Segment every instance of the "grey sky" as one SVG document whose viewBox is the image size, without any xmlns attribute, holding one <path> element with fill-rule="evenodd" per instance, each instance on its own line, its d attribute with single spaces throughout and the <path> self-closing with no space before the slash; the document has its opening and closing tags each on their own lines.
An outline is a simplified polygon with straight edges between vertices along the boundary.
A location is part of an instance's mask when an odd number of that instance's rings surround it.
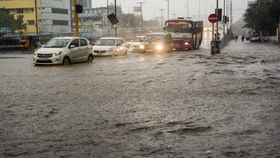
<svg viewBox="0 0 280 158">
<path fill-rule="evenodd" d="M 165 19 L 167 16 L 167 0 L 117 0 L 118 5 L 121 4 L 122 8 L 122 10 L 126 13 L 132 13 L 133 11 L 133 7 L 138 5 L 137 2 L 141 2 L 141 1 L 145 2 L 143 5 L 143 15 L 144 19 L 154 19 L 161 16 L 161 12 L 160 9 L 165 9 L 164 13 Z M 195 18 L 196 19 L 200 19 L 205 20 L 209 14 L 210 13 L 214 12 L 214 11 L 216 4 L 216 0 L 189 0 L 190 9 L 189 13 L 191 17 Z M 169 0 L 170 6 L 170 17 L 178 17 L 187 16 L 187 2 L 188 0 Z M 239 19 L 243 14 L 247 6 L 247 0 L 232 0 L 233 2 L 233 20 L 235 21 Z M 93 7 L 95 7 L 106 6 L 107 2 L 107 0 L 92 0 L 93 2 Z M 221 8 L 223 5 L 223 0 L 219 0 L 219 4 Z M 110 4 L 111 3 L 114 3 L 114 0 L 108 0 Z M 230 0 L 226 0 L 229 4 Z M 199 8 L 199 4 L 200 2 L 200 6 Z"/>
</svg>

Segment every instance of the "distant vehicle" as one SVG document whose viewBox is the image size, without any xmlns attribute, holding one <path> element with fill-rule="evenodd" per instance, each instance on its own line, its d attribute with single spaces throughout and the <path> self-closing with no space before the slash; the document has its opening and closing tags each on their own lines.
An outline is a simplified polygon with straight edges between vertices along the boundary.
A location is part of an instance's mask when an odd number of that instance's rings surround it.
<svg viewBox="0 0 280 158">
<path fill-rule="evenodd" d="M 171 34 L 163 32 L 153 32 L 155 33 L 150 33 L 146 34 L 142 43 L 140 47 L 141 51 L 144 52 L 164 52 L 171 53 L 173 48 L 172 45 L 173 45 L 172 40 Z"/>
<path fill-rule="evenodd" d="M 20 47 L 24 49 L 33 49 L 38 48 L 40 44 L 39 45 L 39 41 L 38 36 L 34 35 L 24 35 L 26 36 L 21 36 L 20 43 Z"/>
<path fill-rule="evenodd" d="M 91 62 L 94 58 L 89 41 L 85 38 L 77 37 L 58 37 L 52 39 L 36 51 L 34 53 L 33 57 L 33 61 L 35 65 L 42 64 L 62 64 L 66 65 L 77 62 L 87 61 Z"/>
<path fill-rule="evenodd" d="M 172 35 L 173 43 L 173 48 L 175 48 L 177 50 L 183 50 L 198 49 L 200 46 L 202 42 L 203 32 L 203 22 L 201 21 L 194 21 L 189 19 L 179 18 L 177 19 L 170 19 L 165 22 L 165 25 L 164 30 Z"/>
<path fill-rule="evenodd" d="M 252 32 L 250 35 L 250 41 L 252 42 L 261 41 L 261 38 L 260 33 L 256 32 Z"/>
<path fill-rule="evenodd" d="M 127 55 L 127 47 L 124 39 L 119 37 L 103 37 L 101 38 L 95 42 L 95 44 L 92 48 L 93 54 L 96 56 L 106 56 L 110 55 L 112 56 L 123 55 Z"/>
<path fill-rule="evenodd" d="M 134 39 L 128 43 L 129 45 L 129 50 L 132 52 L 140 52 L 143 50 L 141 49 L 140 48 L 140 47 L 143 41 L 145 36 L 136 36 L 135 39 Z"/>
</svg>

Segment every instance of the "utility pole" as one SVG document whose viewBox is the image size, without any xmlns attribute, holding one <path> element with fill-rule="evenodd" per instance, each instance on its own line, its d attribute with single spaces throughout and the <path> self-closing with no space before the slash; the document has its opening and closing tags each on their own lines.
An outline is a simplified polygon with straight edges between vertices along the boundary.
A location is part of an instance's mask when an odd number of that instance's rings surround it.
<svg viewBox="0 0 280 158">
<path fill-rule="evenodd" d="M 38 36 L 38 31 L 39 33 L 38 29 L 39 31 L 38 26 L 38 11 L 37 0 L 33 0 L 35 1 L 35 8 L 34 6 L 35 10 L 35 18 L 36 26 L 35 24 L 36 30 L 36 36 Z"/>
<path fill-rule="evenodd" d="M 167 1 L 167 19 L 169 19 L 169 0 L 165 0 Z"/>
<path fill-rule="evenodd" d="M 117 9 L 116 0 L 114 1 L 115 11 L 115 15 L 117 18 Z M 115 37 L 117 37 L 117 24 L 115 24 Z"/>
<path fill-rule="evenodd" d="M 225 29 L 226 17 L 225 12 L 226 14 L 225 10 L 226 12 L 226 0 L 224 0 L 223 14 L 223 19 L 222 17 L 223 25 L 223 35 L 225 35 Z"/>
<path fill-rule="evenodd" d="M 232 0 L 230 0 L 230 28 L 233 22 L 233 11 Z"/>
<path fill-rule="evenodd" d="M 110 34 L 110 28 L 109 19 L 107 18 L 107 30 L 108 28 L 107 33 L 109 37 Z M 108 18 L 109 12 L 109 0 L 107 0 L 107 16 Z"/>
<path fill-rule="evenodd" d="M 140 9 L 141 23 L 141 33 L 143 33 L 143 16 L 142 7 L 143 3 L 146 3 L 142 1 L 140 2 L 135 2 L 138 3 L 140 5 Z"/>
<path fill-rule="evenodd" d="M 219 29 L 218 24 L 219 26 L 219 21 L 217 21 L 216 24 L 216 33 L 215 40 L 218 41 L 218 36 L 219 32 L 218 27 Z M 216 0 L 217 4 L 216 5 L 216 9 L 217 13 L 215 14 L 218 14 L 219 5 L 219 1 L 217 0 Z"/>
<path fill-rule="evenodd" d="M 75 36 L 78 37 L 80 36 L 79 27 L 78 15 L 77 11 L 77 7 L 76 7 L 78 3 L 77 4 L 77 0 L 73 0 L 74 4 L 73 2 L 74 6 L 74 15 L 75 29 Z"/>
<path fill-rule="evenodd" d="M 161 13 L 161 28 L 163 28 L 163 11 L 166 9 L 160 9 Z"/>
</svg>

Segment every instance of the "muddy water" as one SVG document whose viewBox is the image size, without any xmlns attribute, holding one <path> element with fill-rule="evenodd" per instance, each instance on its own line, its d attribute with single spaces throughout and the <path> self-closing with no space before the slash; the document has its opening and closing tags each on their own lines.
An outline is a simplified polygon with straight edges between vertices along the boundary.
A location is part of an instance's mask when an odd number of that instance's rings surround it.
<svg viewBox="0 0 280 158">
<path fill-rule="evenodd" d="M 116 158 L 120 157 L 147 158 L 191 157 L 198 158 L 208 158 L 227 157 L 231 158 L 248 157 L 276 158 L 280 157 L 280 126 L 279 122 L 280 110 L 280 55 L 279 47 L 269 44 L 262 44 L 238 43 L 232 42 L 220 55 L 210 56 L 209 50 L 201 49 L 197 51 L 181 52 L 175 52 L 171 54 L 130 54 L 126 57 L 110 58 L 96 58 L 93 63 L 84 63 L 67 66 L 42 66 L 34 67 L 31 63 L 31 55 L 16 55 L 4 54 L 0 58 L 0 157 L 21 157 L 25 158 L 50 157 L 77 157 Z"/>
</svg>

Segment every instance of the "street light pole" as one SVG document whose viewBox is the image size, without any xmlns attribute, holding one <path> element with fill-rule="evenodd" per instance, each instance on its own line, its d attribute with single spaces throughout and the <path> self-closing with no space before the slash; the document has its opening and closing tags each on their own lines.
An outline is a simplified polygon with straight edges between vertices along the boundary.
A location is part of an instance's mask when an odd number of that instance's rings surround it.
<svg viewBox="0 0 280 158">
<path fill-rule="evenodd" d="M 135 3 L 139 3 L 140 7 L 141 10 L 140 11 L 141 16 L 140 14 L 141 17 L 141 33 L 143 33 L 143 16 L 142 7 L 143 3 L 146 3 L 144 2 L 137 2 Z"/>
<path fill-rule="evenodd" d="M 117 9 L 116 0 L 114 1 L 115 11 L 115 15 L 117 18 Z M 117 37 L 117 24 L 115 24 L 115 37 Z"/>
</svg>

